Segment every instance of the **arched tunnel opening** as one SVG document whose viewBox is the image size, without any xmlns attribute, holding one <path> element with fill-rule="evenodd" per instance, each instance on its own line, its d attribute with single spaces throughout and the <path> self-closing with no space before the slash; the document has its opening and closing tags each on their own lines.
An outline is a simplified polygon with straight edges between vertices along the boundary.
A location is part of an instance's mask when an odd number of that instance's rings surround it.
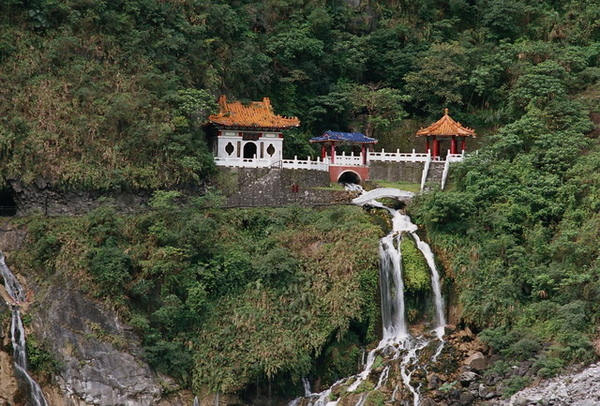
<svg viewBox="0 0 600 406">
<path fill-rule="evenodd" d="M 351 171 L 347 171 L 343 173 L 342 173 L 338 179 L 338 183 L 343 184 L 355 184 L 359 185 L 361 184 L 361 180 L 360 176 L 356 173 Z"/>
<path fill-rule="evenodd" d="M 6 189 L 0 189 L 0 217 L 5 217 L 14 216 L 17 214 L 18 208 L 10 190 Z"/>
</svg>

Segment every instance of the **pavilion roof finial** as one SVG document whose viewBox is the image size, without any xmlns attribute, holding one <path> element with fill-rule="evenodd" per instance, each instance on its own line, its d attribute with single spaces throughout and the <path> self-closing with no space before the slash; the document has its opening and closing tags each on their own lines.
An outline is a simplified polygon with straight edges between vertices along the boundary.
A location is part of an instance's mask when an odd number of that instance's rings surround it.
<svg viewBox="0 0 600 406">
<path fill-rule="evenodd" d="M 474 130 L 470 128 L 462 126 L 460 122 L 457 122 L 450 117 L 448 113 L 448 108 L 444 108 L 444 116 L 436 122 L 425 128 L 418 130 L 416 134 L 418 136 L 428 136 L 432 135 L 445 137 L 454 136 L 470 136 L 475 137 L 476 135 Z"/>
</svg>

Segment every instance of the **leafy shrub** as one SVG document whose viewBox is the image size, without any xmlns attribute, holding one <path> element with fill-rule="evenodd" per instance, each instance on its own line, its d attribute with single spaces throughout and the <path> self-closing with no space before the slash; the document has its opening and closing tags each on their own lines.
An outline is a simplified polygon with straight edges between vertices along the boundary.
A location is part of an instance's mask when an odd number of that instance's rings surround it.
<svg viewBox="0 0 600 406">
<path fill-rule="evenodd" d="M 538 341 L 526 338 L 523 338 L 515 343 L 501 353 L 509 358 L 524 361 L 533 358 L 542 347 Z"/>
<path fill-rule="evenodd" d="M 512 395 L 520 390 L 524 388 L 531 383 L 531 379 L 527 377 L 517 376 L 519 375 L 515 375 L 504 381 L 504 385 L 502 393 L 504 397 L 508 397 Z"/>
<path fill-rule="evenodd" d="M 124 293 L 125 284 L 131 280 L 131 258 L 121 249 L 117 247 L 101 247 L 92 249 L 88 254 L 89 260 L 89 270 L 99 288 L 99 296 L 118 296 Z"/>
<path fill-rule="evenodd" d="M 503 326 L 498 326 L 500 327 L 485 329 L 480 333 L 479 337 L 482 341 L 490 346 L 497 351 L 507 350 L 508 348 L 519 340 L 519 334 L 515 332 L 511 332 L 507 331 L 507 327 Z"/>
<path fill-rule="evenodd" d="M 502 376 L 503 376 L 508 372 L 510 371 L 511 367 L 510 363 L 507 362 L 503 360 L 498 360 L 489 365 L 486 369 L 484 373 L 485 376 L 492 376 L 496 374 Z"/>
<path fill-rule="evenodd" d="M 45 345 L 39 343 L 34 335 L 28 335 L 26 342 L 28 363 L 29 369 L 38 373 L 42 373 L 51 375 L 57 373 L 60 368 L 60 363 L 46 347 Z"/>
<path fill-rule="evenodd" d="M 565 360 L 544 354 L 543 354 L 533 363 L 533 368 L 537 375 L 543 378 L 549 378 L 555 376 L 562 368 L 565 364 Z"/>
</svg>

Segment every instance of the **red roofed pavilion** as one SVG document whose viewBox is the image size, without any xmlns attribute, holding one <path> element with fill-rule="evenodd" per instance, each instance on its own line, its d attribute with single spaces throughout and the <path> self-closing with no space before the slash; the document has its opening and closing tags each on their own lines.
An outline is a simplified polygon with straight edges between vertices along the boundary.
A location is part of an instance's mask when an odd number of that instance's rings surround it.
<svg viewBox="0 0 600 406">
<path fill-rule="evenodd" d="M 416 136 L 426 136 L 426 143 L 427 152 L 431 153 L 432 158 L 437 159 L 440 155 L 440 141 L 446 139 L 450 139 L 450 154 L 457 154 L 457 138 L 461 140 L 461 151 L 465 151 L 466 145 L 466 137 L 476 137 L 475 131 L 471 128 L 463 127 L 460 122 L 457 122 L 448 115 L 448 109 L 444 108 L 444 116 L 436 122 L 425 128 L 422 128 L 416 132 Z"/>
<path fill-rule="evenodd" d="M 254 101 L 247 103 L 236 101 L 229 102 L 224 94 L 218 99 L 219 113 L 211 115 L 207 118 L 217 129 L 216 140 L 213 144 L 213 150 L 218 160 L 232 161 L 239 160 L 256 160 L 255 164 L 267 166 L 271 163 L 282 159 L 283 141 L 283 130 L 300 126 L 300 120 L 296 117 L 286 117 L 275 114 L 269 98 L 265 97 L 262 101 Z"/>
</svg>

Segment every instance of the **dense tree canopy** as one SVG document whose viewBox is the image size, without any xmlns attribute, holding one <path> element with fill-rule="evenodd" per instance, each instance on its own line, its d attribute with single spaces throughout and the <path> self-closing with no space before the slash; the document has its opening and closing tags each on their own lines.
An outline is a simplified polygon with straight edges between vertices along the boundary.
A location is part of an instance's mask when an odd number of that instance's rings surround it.
<svg viewBox="0 0 600 406">
<path fill-rule="evenodd" d="M 62 187 L 112 188 L 117 187 L 154 187 L 201 182 L 213 169 L 198 125 L 211 110 L 207 101 L 223 93 L 243 101 L 270 96 L 279 114 L 298 116 L 304 123 L 293 144 L 305 155 L 307 138 L 326 129 L 366 131 L 380 137 L 382 147 L 395 148 L 412 135 L 415 126 L 400 126 L 401 118 L 409 118 L 421 125 L 439 116 L 445 106 L 457 117 L 473 127 L 492 129 L 509 122 L 530 103 L 543 103 L 575 91 L 583 91 L 599 80 L 598 51 L 600 8 L 593 0 L 574 0 L 565 2 L 443 1 L 436 0 L 359 2 L 310 0 L 234 1 L 206 0 L 158 1 L 154 0 L 102 1 L 10 0 L 0 4 L 0 53 L 1 165 L 4 178 L 19 178 L 29 183 L 39 176 Z M 192 111 L 189 107 L 191 91 L 202 105 Z"/>
</svg>

